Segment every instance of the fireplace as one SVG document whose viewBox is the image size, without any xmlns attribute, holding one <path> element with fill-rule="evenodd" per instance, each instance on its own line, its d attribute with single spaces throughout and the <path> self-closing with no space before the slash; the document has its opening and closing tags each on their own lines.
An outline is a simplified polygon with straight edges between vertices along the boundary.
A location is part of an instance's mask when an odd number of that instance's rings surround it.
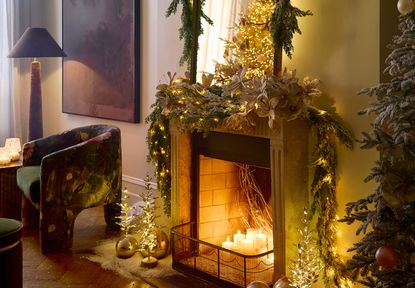
<svg viewBox="0 0 415 288">
<path fill-rule="evenodd" d="M 180 133 L 180 127 L 172 123 L 170 128 L 172 143 L 172 216 L 173 220 L 172 237 L 173 267 L 181 271 L 194 274 L 228 287 L 246 287 L 252 280 L 262 280 L 271 285 L 276 279 L 286 274 L 287 261 L 295 252 L 294 245 L 297 240 L 296 230 L 307 198 L 308 136 L 308 127 L 304 122 L 298 120 L 291 122 L 281 122 L 278 129 L 269 129 L 266 122 L 258 122 L 254 130 L 247 133 L 237 133 L 220 129 L 211 132 L 206 135 L 199 133 Z M 256 184 L 256 195 L 260 195 L 260 201 L 254 205 L 250 187 L 252 183 Z M 234 234 L 249 234 L 242 244 Z"/>
</svg>

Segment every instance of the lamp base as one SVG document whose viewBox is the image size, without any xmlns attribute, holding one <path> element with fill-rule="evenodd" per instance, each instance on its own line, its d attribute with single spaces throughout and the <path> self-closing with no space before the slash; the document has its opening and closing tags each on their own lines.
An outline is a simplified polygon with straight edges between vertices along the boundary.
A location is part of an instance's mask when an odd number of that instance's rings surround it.
<svg viewBox="0 0 415 288">
<path fill-rule="evenodd" d="M 43 137 L 43 131 L 42 108 L 41 81 L 40 76 L 41 70 L 41 66 L 39 61 L 35 60 L 31 64 L 31 87 L 30 98 L 29 121 L 29 135 L 28 137 L 29 141 Z"/>
</svg>

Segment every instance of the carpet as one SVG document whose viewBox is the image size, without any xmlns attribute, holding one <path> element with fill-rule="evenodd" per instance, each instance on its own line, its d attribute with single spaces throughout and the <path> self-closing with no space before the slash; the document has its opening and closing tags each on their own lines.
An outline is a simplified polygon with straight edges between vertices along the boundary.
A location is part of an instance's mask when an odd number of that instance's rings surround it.
<svg viewBox="0 0 415 288">
<path fill-rule="evenodd" d="M 140 264 L 143 257 L 138 251 L 133 257 L 126 259 L 121 259 L 116 256 L 115 245 L 117 239 L 108 239 L 98 243 L 98 244 L 93 250 L 92 254 L 83 255 L 83 257 L 93 262 L 99 263 L 103 269 L 111 270 L 125 277 L 132 278 L 136 277 L 141 279 L 144 278 L 158 278 L 172 276 L 180 273 L 171 268 L 171 254 L 165 258 L 158 261 L 158 265 L 154 268 L 150 269 L 141 267 Z"/>
</svg>

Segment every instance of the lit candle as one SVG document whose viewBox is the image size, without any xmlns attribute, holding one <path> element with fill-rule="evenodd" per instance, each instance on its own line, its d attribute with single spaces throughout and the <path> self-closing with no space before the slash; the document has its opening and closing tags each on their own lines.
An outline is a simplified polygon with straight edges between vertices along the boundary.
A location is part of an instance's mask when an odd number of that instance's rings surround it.
<svg viewBox="0 0 415 288">
<path fill-rule="evenodd" d="M 240 251 L 241 253 L 246 255 L 255 254 L 254 243 L 252 239 L 250 239 L 246 238 L 248 239 L 243 239 L 240 244 Z"/>
<path fill-rule="evenodd" d="M 241 241 L 245 239 L 245 234 L 241 233 L 239 229 L 237 233 L 238 234 L 234 234 L 233 237 L 234 246 L 237 247 L 240 245 Z"/>
<path fill-rule="evenodd" d="M 0 165 L 4 165 L 9 164 L 11 160 L 10 159 L 9 154 L 8 156 L 7 149 L 4 147 L 0 147 Z"/>
<path fill-rule="evenodd" d="M 260 250 L 264 252 L 266 252 L 265 251 L 267 247 L 267 236 L 261 232 L 263 231 L 261 230 L 260 229 L 258 234 L 256 234 L 255 239 L 254 245 L 256 250 Z"/>
<path fill-rule="evenodd" d="M 256 234 L 258 233 L 258 229 L 253 228 L 249 228 L 248 227 L 247 232 L 246 238 L 249 239 L 253 240 L 254 242 Z"/>
<path fill-rule="evenodd" d="M 230 242 L 230 237 L 227 237 L 227 240 L 223 242 L 222 243 L 222 247 L 227 249 L 232 250 L 234 246 L 234 244 L 231 240 Z"/>
<path fill-rule="evenodd" d="M 8 153 L 9 157 L 11 161 L 15 161 L 19 160 L 20 156 L 21 148 L 20 139 L 18 138 L 7 138 L 5 142 L 5 147 Z"/>
</svg>

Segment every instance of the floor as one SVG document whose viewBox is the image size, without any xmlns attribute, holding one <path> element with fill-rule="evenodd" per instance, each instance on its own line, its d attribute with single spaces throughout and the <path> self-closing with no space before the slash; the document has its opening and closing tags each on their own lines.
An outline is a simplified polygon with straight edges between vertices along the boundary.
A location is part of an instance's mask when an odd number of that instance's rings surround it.
<svg viewBox="0 0 415 288">
<path fill-rule="evenodd" d="M 112 232 L 107 232 L 101 207 L 84 210 L 78 217 L 75 224 L 73 249 L 69 252 L 43 255 L 40 251 L 38 229 L 25 229 L 22 236 L 23 248 L 23 279 L 25 288 L 92 288 L 96 287 L 105 288 L 150 288 L 154 287 L 167 288 L 175 288 L 188 287 L 199 288 L 215 287 L 214 285 L 205 282 L 198 279 L 181 276 L 163 280 L 151 281 L 151 284 L 144 281 L 137 281 L 124 278 L 108 270 L 104 270 L 97 264 L 84 259 L 80 258 L 80 254 L 90 251 L 95 245 L 97 241 L 105 239 L 112 236 L 117 236 Z"/>
</svg>

